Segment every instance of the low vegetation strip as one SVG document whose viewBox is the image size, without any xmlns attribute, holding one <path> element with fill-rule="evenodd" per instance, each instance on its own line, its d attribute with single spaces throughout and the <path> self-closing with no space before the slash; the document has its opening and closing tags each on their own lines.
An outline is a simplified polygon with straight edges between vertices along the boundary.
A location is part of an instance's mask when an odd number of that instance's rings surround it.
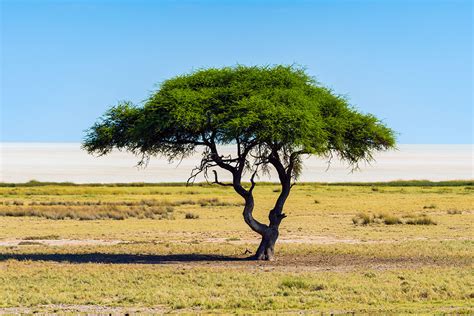
<svg viewBox="0 0 474 316">
<path fill-rule="evenodd" d="M 168 219 L 170 220 L 175 219 L 174 214 L 174 210 L 176 206 L 197 205 L 204 207 L 229 206 L 238 206 L 242 203 L 233 203 L 221 201 L 216 198 L 207 198 L 209 199 L 187 200 L 180 200 L 174 201 L 151 199 L 143 199 L 139 201 L 109 201 L 105 202 L 99 201 L 25 201 L 21 200 L 5 201 L 0 201 L 0 216 L 23 217 L 28 216 L 39 217 L 56 220 L 72 219 L 85 220 L 111 219 L 122 220 L 128 218 Z M 186 218 L 189 218 L 188 215 L 193 213 L 187 213 Z"/>
<path fill-rule="evenodd" d="M 419 214 L 407 215 L 401 218 L 390 214 L 384 213 L 374 214 L 360 213 L 351 219 L 355 225 L 383 224 L 388 225 L 408 224 L 409 225 L 436 225 L 437 223 L 431 219 L 428 215 L 424 214 Z"/>
</svg>

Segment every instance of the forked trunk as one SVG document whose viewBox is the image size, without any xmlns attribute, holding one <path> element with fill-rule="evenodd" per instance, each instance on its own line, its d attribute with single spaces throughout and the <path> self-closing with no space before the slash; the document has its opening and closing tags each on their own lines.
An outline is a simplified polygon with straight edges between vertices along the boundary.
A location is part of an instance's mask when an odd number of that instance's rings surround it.
<svg viewBox="0 0 474 316">
<path fill-rule="evenodd" d="M 254 219 L 252 214 L 254 207 L 254 203 L 252 195 L 247 196 L 245 206 L 243 212 L 243 216 L 245 221 L 249 226 L 254 231 L 261 235 L 262 239 L 258 248 L 254 256 L 250 257 L 253 259 L 260 260 L 274 260 L 274 254 L 275 244 L 278 238 L 279 234 L 279 226 L 282 220 L 286 215 L 274 209 L 270 211 L 269 215 L 270 225 L 266 225 L 261 223 Z"/>
<path fill-rule="evenodd" d="M 279 226 L 281 222 L 286 216 L 283 212 L 283 207 L 291 189 L 290 181 L 290 177 L 286 175 L 281 170 L 282 166 L 279 170 L 282 186 L 282 190 L 273 209 L 269 213 L 269 225 L 261 223 L 253 218 L 254 200 L 252 192 L 255 183 L 251 177 L 252 187 L 248 191 L 243 188 L 240 183 L 240 177 L 234 176 L 234 181 L 233 185 L 236 192 L 240 194 L 245 200 L 245 204 L 243 214 L 244 219 L 251 229 L 262 236 L 261 242 L 254 256 L 250 257 L 253 259 L 260 260 L 273 260 L 274 258 L 275 244 L 279 235 Z"/>
<path fill-rule="evenodd" d="M 249 226 L 252 230 L 256 232 L 262 236 L 261 242 L 254 256 L 250 257 L 257 260 L 274 260 L 274 250 L 275 244 L 278 238 L 279 234 L 278 228 L 281 221 L 286 215 L 278 215 L 279 213 L 274 210 L 270 211 L 269 217 L 270 221 L 270 225 L 266 225 L 259 222 L 253 218 L 253 214 L 254 204 L 253 197 L 251 194 L 246 197 L 245 202 L 245 206 L 243 212 L 243 216 L 245 221 Z"/>
</svg>

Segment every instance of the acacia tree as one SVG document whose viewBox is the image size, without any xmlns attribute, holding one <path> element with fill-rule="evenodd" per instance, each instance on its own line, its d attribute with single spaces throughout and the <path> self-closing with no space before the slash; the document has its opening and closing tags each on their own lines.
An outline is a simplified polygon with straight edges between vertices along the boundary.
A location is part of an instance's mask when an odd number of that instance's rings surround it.
<svg viewBox="0 0 474 316">
<path fill-rule="evenodd" d="M 274 246 L 279 234 L 279 227 L 285 216 L 283 209 L 291 189 L 301 172 L 302 158 L 306 155 L 315 155 L 327 158 L 336 156 L 355 168 L 360 161 L 371 161 L 375 151 L 386 150 L 395 146 L 394 133 L 371 114 L 360 114 L 348 104 L 347 100 L 317 83 L 301 68 L 280 65 L 272 67 L 252 67 L 240 66 L 201 70 L 164 81 L 140 108 L 129 102 L 123 102 L 112 108 L 94 125 L 88 131 L 82 146 L 90 153 L 105 155 L 114 148 L 129 151 L 141 157 L 140 163 L 145 163 L 151 156 L 163 156 L 171 160 L 186 158 L 199 149 L 203 150 L 201 163 L 192 172 L 188 182 L 193 182 L 197 175 L 202 173 L 206 178 L 219 185 L 231 186 L 244 200 L 243 218 L 251 229 L 263 237 L 253 258 L 260 260 L 271 260 L 274 256 Z M 255 177 L 269 171 L 271 167 L 275 169 L 281 185 L 281 190 L 273 208 L 268 212 L 268 225 L 253 218 Z M 232 183 L 219 182 L 217 171 L 220 167 L 232 175 Z M 218 145 L 233 145 L 236 153 L 229 155 L 220 154 Z M 243 184 L 243 176 L 249 177 L 250 185 Z"/>
</svg>

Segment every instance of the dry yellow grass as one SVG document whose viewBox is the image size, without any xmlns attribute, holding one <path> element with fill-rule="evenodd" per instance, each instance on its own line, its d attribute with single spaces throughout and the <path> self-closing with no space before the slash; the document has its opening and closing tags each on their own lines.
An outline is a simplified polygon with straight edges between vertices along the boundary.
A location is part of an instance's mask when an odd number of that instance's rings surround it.
<svg viewBox="0 0 474 316">
<path fill-rule="evenodd" d="M 318 311 L 407 311 L 424 312 L 443 311 L 472 312 L 473 285 L 474 195 L 471 186 L 428 187 L 362 186 L 333 186 L 303 183 L 294 187 L 285 211 L 289 215 L 282 224 L 275 262 L 263 264 L 242 260 L 246 250 L 254 251 L 259 239 L 245 224 L 241 216 L 241 200 L 230 188 L 214 187 L 153 186 L 133 187 L 75 186 L 0 187 L 0 214 L 13 216 L 0 216 L 0 304 L 1 308 L 29 306 L 36 310 L 52 311 L 65 304 L 80 311 L 83 305 L 100 306 L 113 306 L 121 311 L 140 306 L 163 312 L 178 308 L 189 312 L 204 311 L 238 311 L 246 313 L 256 310 L 289 311 L 305 310 Z M 277 194 L 278 186 L 265 185 L 255 188 L 256 204 L 255 216 L 264 222 Z M 431 218 L 437 225 L 387 225 L 382 221 L 364 225 L 354 225 L 352 218 L 362 212 L 372 217 L 397 218 L 405 222 L 410 218 Z M 49 219 L 41 216 L 48 212 L 61 214 L 66 209 L 73 214 L 104 214 L 111 205 L 119 213 L 129 210 L 128 216 L 104 216 L 100 219 L 78 220 L 71 216 L 66 219 Z M 172 207 L 171 217 L 148 217 L 141 212 L 154 207 L 161 208 Z M 15 212 L 27 212 L 34 209 L 38 212 L 30 216 L 15 216 Z M 109 244 L 92 244 L 91 240 L 111 241 Z M 194 219 L 185 219 L 188 213 L 195 214 Z"/>
</svg>

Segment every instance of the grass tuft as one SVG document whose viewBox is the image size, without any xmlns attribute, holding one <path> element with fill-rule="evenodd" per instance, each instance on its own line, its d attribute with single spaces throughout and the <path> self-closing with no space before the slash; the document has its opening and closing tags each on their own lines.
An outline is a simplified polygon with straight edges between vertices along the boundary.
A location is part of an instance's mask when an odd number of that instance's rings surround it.
<svg viewBox="0 0 474 316">
<path fill-rule="evenodd" d="M 374 216 L 374 222 L 380 221 L 381 222 L 387 225 L 391 225 L 402 224 L 402 223 L 401 219 L 396 216 L 389 214 L 383 213 L 377 214 L 379 215 Z"/>
<path fill-rule="evenodd" d="M 311 287 L 309 283 L 302 279 L 298 278 L 287 278 L 283 280 L 282 280 L 280 284 L 280 288 L 300 289 L 310 289 Z"/>
<path fill-rule="evenodd" d="M 59 236 L 57 235 L 45 235 L 41 236 L 28 236 L 21 238 L 24 240 L 55 240 L 59 239 Z"/>
<path fill-rule="evenodd" d="M 240 203 L 236 203 L 221 201 L 217 198 L 209 198 L 207 199 L 201 199 L 197 202 L 201 207 L 214 206 L 241 206 L 244 204 Z"/>
<path fill-rule="evenodd" d="M 373 218 L 368 214 L 361 212 L 352 218 L 353 223 L 356 225 L 367 225 L 373 222 Z"/>
<path fill-rule="evenodd" d="M 438 224 L 426 215 L 423 215 L 416 217 L 408 219 L 407 219 L 405 223 L 409 225 L 436 225 Z"/>
<path fill-rule="evenodd" d="M 361 212 L 352 218 L 353 225 L 363 225 L 363 226 L 371 224 L 400 225 L 398 224 L 419 225 L 436 225 L 437 223 L 430 218 L 426 214 L 420 215 L 412 215 L 408 216 L 403 220 L 400 218 L 391 214 L 384 213 L 380 213 L 375 215 L 371 215 L 366 213 Z"/>
</svg>

